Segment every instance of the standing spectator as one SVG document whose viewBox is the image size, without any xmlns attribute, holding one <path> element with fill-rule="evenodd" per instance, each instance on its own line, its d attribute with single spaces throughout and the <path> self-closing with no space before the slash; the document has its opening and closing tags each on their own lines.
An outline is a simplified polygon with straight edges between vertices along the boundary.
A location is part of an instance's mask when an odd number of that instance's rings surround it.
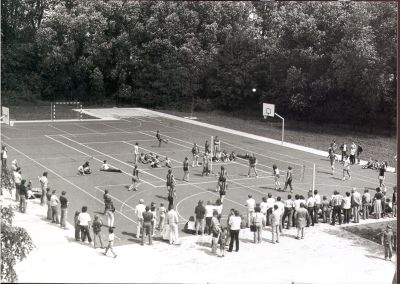
<svg viewBox="0 0 400 284">
<path fill-rule="evenodd" d="M 7 158 L 8 158 L 6 146 L 2 146 L 1 155 L 1 159 L 2 169 L 8 168 L 7 167 Z"/>
<path fill-rule="evenodd" d="M 106 207 L 107 224 L 111 229 L 111 227 L 114 228 L 114 216 L 115 208 L 111 199 L 112 198 L 108 196 L 107 198 Z"/>
<path fill-rule="evenodd" d="M 267 219 L 267 212 L 268 208 L 267 199 L 266 197 L 262 197 L 262 202 L 260 204 L 260 212 L 266 217 L 264 218 Z M 266 220 L 266 224 L 267 224 L 267 220 Z"/>
<path fill-rule="evenodd" d="M 20 203 L 19 207 L 19 211 L 22 213 L 26 213 L 26 201 L 28 194 L 27 195 L 27 190 L 25 185 L 26 181 L 25 179 L 22 179 L 19 188 Z"/>
<path fill-rule="evenodd" d="M 331 225 L 335 225 L 336 217 L 337 215 L 340 226 L 342 223 L 341 208 L 343 200 L 342 194 L 341 196 L 338 191 L 335 190 L 331 198 L 331 206 L 333 207 L 332 220 L 332 221 Z"/>
<path fill-rule="evenodd" d="M 307 210 L 308 210 L 312 225 L 311 223 L 311 225 L 314 226 L 315 220 L 314 210 L 315 204 L 316 202 L 314 196 L 313 198 L 312 192 L 309 192 L 308 194 L 308 198 L 306 202 L 306 204 Z M 310 225 L 310 220 L 308 218 L 307 220 L 307 227 L 311 226 Z"/>
<path fill-rule="evenodd" d="M 217 253 L 217 246 L 219 238 L 221 231 L 221 227 L 220 223 L 218 219 L 218 213 L 215 209 L 213 212 L 213 216 L 211 222 L 212 241 L 211 245 L 212 249 L 212 253 L 215 254 Z"/>
<path fill-rule="evenodd" d="M 42 177 L 39 178 L 39 181 L 41 185 L 41 192 L 42 190 L 41 201 L 40 203 L 43 207 L 45 204 L 45 198 L 46 190 L 48 186 L 48 172 L 44 172 L 42 176 Z"/>
<path fill-rule="evenodd" d="M 379 169 L 379 178 L 378 176 L 379 182 L 379 187 L 382 188 L 386 185 L 384 183 L 385 177 L 386 167 L 385 163 L 382 163 L 382 164 Z"/>
<path fill-rule="evenodd" d="M 214 141 L 214 149 L 213 153 L 214 155 L 218 152 L 220 151 L 220 147 L 221 143 L 218 137 L 219 136 L 215 136 Z"/>
<path fill-rule="evenodd" d="M 360 156 L 363 151 L 363 149 L 361 145 L 359 144 L 358 143 L 356 154 L 357 163 L 360 164 Z"/>
<path fill-rule="evenodd" d="M 335 166 L 336 156 L 334 152 L 332 150 L 329 154 L 329 158 L 331 167 L 331 174 L 334 175 L 334 170 Z"/>
<path fill-rule="evenodd" d="M 394 186 L 393 189 L 392 203 L 393 217 L 396 217 L 397 215 L 397 186 Z"/>
<path fill-rule="evenodd" d="M 74 223 L 75 235 L 75 239 L 76 241 L 80 241 L 81 239 L 81 232 L 79 222 L 79 218 L 78 220 L 80 213 L 79 211 L 76 211 L 74 217 Z"/>
<path fill-rule="evenodd" d="M 188 159 L 186 156 L 183 162 L 183 167 L 184 175 L 182 179 L 184 181 L 188 182 L 189 180 L 189 164 Z"/>
<path fill-rule="evenodd" d="M 211 235 L 211 222 L 213 214 L 214 207 L 211 203 L 211 201 L 207 201 L 207 205 L 205 207 L 205 230 L 206 234 Z"/>
<path fill-rule="evenodd" d="M 381 237 L 381 243 L 384 247 L 385 256 L 385 260 L 387 260 L 391 261 L 392 255 L 392 251 L 394 243 L 394 237 L 391 225 L 387 225 L 385 230 L 380 233 Z"/>
<path fill-rule="evenodd" d="M 208 152 L 205 152 L 204 156 L 203 154 L 203 166 L 202 175 L 203 177 L 205 173 L 207 177 L 208 175 L 209 177 L 210 171 L 209 165 L 210 163 L 210 156 Z"/>
<path fill-rule="evenodd" d="M 292 184 L 293 175 L 292 171 L 292 167 L 290 166 L 289 166 L 287 171 L 286 176 L 285 184 L 283 190 L 284 191 L 286 191 L 287 186 L 291 187 L 290 188 L 290 193 L 294 192 L 293 191 Z"/>
<path fill-rule="evenodd" d="M 239 215 L 239 211 L 237 210 L 235 210 L 234 215 L 229 218 L 230 233 L 230 237 L 229 252 L 232 252 L 233 246 L 234 241 L 235 243 L 236 252 L 240 251 L 239 250 L 239 235 L 241 222 L 241 218 Z"/>
<path fill-rule="evenodd" d="M 137 191 L 138 185 L 140 181 L 138 174 L 139 174 L 138 166 L 136 163 L 133 169 L 132 178 L 132 183 L 128 189 L 128 191 L 134 190 L 132 191 Z"/>
<path fill-rule="evenodd" d="M 304 202 L 301 199 L 300 201 L 300 197 L 297 193 L 295 196 L 294 205 L 293 218 L 292 222 L 293 220 L 293 224 L 295 224 L 295 216 L 296 210 L 300 208 L 300 203 Z"/>
<path fill-rule="evenodd" d="M 221 228 L 221 232 L 219 241 L 220 245 L 220 256 L 223 257 L 225 256 L 225 247 L 227 243 L 228 229 L 226 228 Z"/>
<path fill-rule="evenodd" d="M 61 217 L 60 224 L 61 228 L 66 229 L 67 210 L 68 206 L 68 200 L 65 195 L 66 195 L 66 191 L 62 191 L 62 194 L 59 199 L 60 200 L 61 208 Z"/>
<path fill-rule="evenodd" d="M 209 154 L 210 152 L 211 154 L 210 147 L 208 140 L 206 140 L 205 145 L 204 149 L 205 147 L 205 153 Z"/>
<path fill-rule="evenodd" d="M 195 207 L 195 211 L 194 212 L 196 217 L 195 222 L 196 235 L 198 235 L 199 229 L 200 231 L 202 236 L 204 235 L 205 225 L 205 218 L 206 210 L 204 206 L 203 205 L 203 201 L 199 200 L 198 205 Z"/>
<path fill-rule="evenodd" d="M 58 208 L 58 204 L 60 203 L 59 199 L 56 195 L 56 190 L 53 190 L 52 193 L 50 200 L 50 204 L 52 213 L 52 223 L 60 224 L 59 223 Z"/>
<path fill-rule="evenodd" d="M 354 223 L 359 223 L 359 209 L 361 205 L 362 201 L 361 193 L 357 192 L 356 187 L 352 188 L 351 203 L 352 208 L 353 212 Z"/>
<path fill-rule="evenodd" d="M 110 197 L 109 199 L 109 192 L 106 188 L 104 191 L 103 197 L 104 203 L 105 208 L 104 206 L 104 215 L 106 214 L 107 208 L 107 202 L 112 200 L 111 199 Z"/>
<path fill-rule="evenodd" d="M 261 213 L 261 210 L 259 206 L 256 206 L 255 208 L 255 212 L 252 217 L 252 224 L 255 225 L 256 230 L 254 233 L 254 243 L 261 243 L 262 239 L 262 228 L 265 227 L 266 223 L 266 219 L 264 214 Z"/>
<path fill-rule="evenodd" d="M 341 155 L 341 160 L 343 163 L 345 156 L 347 156 L 347 145 L 344 143 L 342 143 L 341 147 L 340 145 Z"/>
<path fill-rule="evenodd" d="M 169 243 L 171 244 L 175 244 L 178 243 L 178 217 L 177 213 L 174 209 L 172 205 L 170 205 L 168 209 L 167 218 L 170 229 Z"/>
<path fill-rule="evenodd" d="M 280 213 L 279 230 L 282 234 L 283 225 L 282 224 L 282 218 L 284 213 L 285 207 L 284 203 L 281 201 L 281 197 L 279 196 L 278 196 L 274 205 L 277 205 L 278 207 L 278 209 Z"/>
<path fill-rule="evenodd" d="M 249 227 L 250 225 L 250 220 L 252 215 L 254 211 L 255 205 L 256 203 L 254 199 L 253 199 L 251 194 L 249 194 L 248 197 L 247 201 L 246 199 L 247 215 L 247 222 L 246 226 Z"/>
<path fill-rule="evenodd" d="M 300 232 L 301 234 L 301 239 L 304 239 L 304 228 L 306 225 L 306 220 L 308 220 L 310 218 L 309 213 L 305 208 L 305 204 L 304 203 L 300 203 L 300 208 L 296 210 L 295 217 L 295 221 L 297 229 L 297 235 L 296 239 L 300 239 Z"/>
<path fill-rule="evenodd" d="M 81 212 L 78 217 L 80 227 L 81 231 L 81 238 L 82 242 L 85 242 L 87 237 L 90 244 L 92 241 L 92 239 L 90 235 L 90 230 L 89 232 L 91 219 L 91 218 L 88 212 L 87 214 L 87 206 L 83 206 Z"/>
<path fill-rule="evenodd" d="M 220 199 L 217 199 L 214 207 L 214 210 L 217 211 L 218 215 L 217 217 L 220 222 L 222 215 L 223 205 Z"/>
<path fill-rule="evenodd" d="M 103 225 L 102 221 L 99 219 L 98 215 L 95 215 L 94 218 L 94 220 L 92 224 L 93 232 L 93 241 L 94 249 L 96 249 L 96 239 L 100 239 L 99 240 L 101 246 L 101 249 L 104 249 L 104 247 L 101 234 L 101 228 Z"/>
<path fill-rule="evenodd" d="M 173 174 L 171 169 L 169 169 L 166 178 L 166 184 L 168 192 L 168 196 L 169 206 L 173 206 L 174 199 L 176 196 L 175 188 L 176 182 Z"/>
<path fill-rule="evenodd" d="M 279 243 L 279 238 L 280 232 L 279 228 L 280 224 L 281 212 L 278 205 L 276 203 L 274 206 L 274 210 L 271 216 L 272 237 L 272 243 L 278 243 Z M 275 238 L 276 238 L 276 242 L 275 242 Z"/>
<path fill-rule="evenodd" d="M 110 250 L 113 254 L 115 259 L 117 256 L 113 250 L 113 246 L 114 240 L 115 237 L 114 232 L 112 228 L 109 228 L 109 230 L 108 245 L 104 253 L 102 254 L 107 255 L 108 250 Z"/>
<path fill-rule="evenodd" d="M 158 210 L 159 214 L 159 218 L 158 229 L 160 231 L 162 231 L 164 227 L 166 212 L 166 208 L 164 207 L 164 203 L 160 203 L 160 206 Z"/>
<path fill-rule="evenodd" d="M 18 167 L 13 173 L 14 181 L 16 190 L 15 197 L 15 198 L 17 202 L 20 200 L 19 195 L 19 188 L 21 184 L 22 179 L 22 175 L 21 168 Z"/>
<path fill-rule="evenodd" d="M 135 208 L 135 211 L 137 219 L 137 228 L 136 237 L 139 238 L 140 238 L 142 229 L 141 226 L 143 222 L 143 214 L 145 211 L 146 206 L 144 204 L 144 200 L 140 198 L 139 203 Z"/>
<path fill-rule="evenodd" d="M 351 165 L 354 165 L 355 163 L 356 154 L 357 148 L 356 144 L 354 142 L 351 144 L 350 153 L 350 161 Z"/>
<path fill-rule="evenodd" d="M 151 223 L 152 232 L 151 230 L 152 237 L 156 236 L 155 235 L 155 231 L 157 220 L 157 216 L 156 207 L 154 202 L 152 202 L 150 208 L 150 213 L 152 213 L 153 217 Z"/>
<path fill-rule="evenodd" d="M 326 196 L 323 196 L 322 205 L 322 211 L 323 223 L 326 223 L 330 221 L 330 202 L 328 201 Z"/>
<path fill-rule="evenodd" d="M 362 207 L 363 213 L 363 218 L 364 220 L 369 218 L 369 214 L 371 209 L 371 199 L 370 194 L 368 189 L 365 189 L 362 198 L 362 203 L 363 209 Z"/>
<path fill-rule="evenodd" d="M 257 170 L 256 171 L 257 160 L 254 154 L 254 152 L 251 157 L 250 155 L 249 162 L 249 168 L 247 177 L 250 177 L 251 170 L 253 169 L 256 176 L 257 177 L 258 177 Z"/>
<path fill-rule="evenodd" d="M 226 243 L 230 243 L 230 218 L 234 216 L 235 216 L 235 209 L 233 208 L 231 208 L 227 218 L 227 227 L 228 233 Z"/>
<path fill-rule="evenodd" d="M 381 218 L 382 210 L 382 202 L 383 194 L 379 191 L 381 191 L 380 188 L 377 188 L 376 191 L 376 193 L 374 197 L 373 204 L 373 212 L 375 216 L 375 219 L 379 219 Z"/>
<path fill-rule="evenodd" d="M 142 213 L 143 218 L 142 219 L 142 224 L 143 228 L 141 242 L 142 247 L 144 244 L 144 240 L 147 234 L 149 237 L 149 245 L 152 245 L 152 230 L 153 232 L 152 225 L 153 215 L 150 211 L 150 207 L 148 206 L 145 207 L 145 212 Z"/>
<path fill-rule="evenodd" d="M 139 146 L 138 142 L 136 142 L 132 151 L 134 156 L 134 164 L 136 165 L 138 164 L 139 156 Z"/>
<path fill-rule="evenodd" d="M 344 157 L 343 172 L 343 180 L 345 180 L 345 174 L 347 173 L 348 177 L 349 175 L 349 180 L 351 180 L 350 169 L 350 161 L 348 156 L 347 155 Z"/>
<path fill-rule="evenodd" d="M 47 220 L 52 220 L 52 212 L 50 203 L 51 195 L 52 197 L 51 191 L 49 186 L 46 190 L 46 194 L 47 208 Z"/>
<path fill-rule="evenodd" d="M 267 205 L 268 203 L 267 210 L 266 222 L 267 224 L 265 225 L 269 226 L 270 224 L 270 217 L 273 211 L 273 207 L 275 203 L 275 199 L 273 198 L 271 193 L 268 193 L 268 197 L 266 201 Z"/>
<path fill-rule="evenodd" d="M 314 190 L 314 197 L 315 201 L 314 210 L 314 215 L 315 223 L 318 223 L 319 215 L 319 211 L 321 207 L 321 198 L 319 194 L 318 195 L 318 190 Z"/>
<path fill-rule="evenodd" d="M 198 161 L 200 150 L 196 143 L 194 143 L 192 150 L 193 161 L 192 162 L 192 167 L 199 166 Z"/>
<path fill-rule="evenodd" d="M 290 229 L 292 222 L 294 206 L 294 203 L 292 199 L 291 200 L 292 196 L 290 194 L 287 196 L 287 200 L 284 203 L 284 213 L 282 219 L 282 227 L 284 227 L 284 223 L 286 219 L 286 217 L 288 218 L 287 227 L 285 228 Z"/>
<path fill-rule="evenodd" d="M 18 164 L 16 159 L 15 159 L 12 161 L 11 168 L 13 172 L 16 171 L 17 171 L 17 169 L 18 167 L 19 169 Z"/>
<path fill-rule="evenodd" d="M 343 199 L 343 209 L 344 221 L 345 225 L 346 223 L 348 224 L 350 223 L 351 207 L 351 199 L 350 192 L 346 192 L 345 195 L 346 195 Z"/>
</svg>

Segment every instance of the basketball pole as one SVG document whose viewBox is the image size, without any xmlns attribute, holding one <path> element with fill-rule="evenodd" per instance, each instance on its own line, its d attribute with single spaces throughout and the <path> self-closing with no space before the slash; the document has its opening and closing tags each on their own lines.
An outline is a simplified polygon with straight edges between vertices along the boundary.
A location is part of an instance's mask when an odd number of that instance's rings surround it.
<svg viewBox="0 0 400 284">
<path fill-rule="evenodd" d="M 275 111 L 275 115 L 281 119 L 282 119 L 282 134 L 281 143 L 283 146 L 284 140 L 284 129 L 285 121 L 283 117 L 281 116 L 276 112 Z"/>
<path fill-rule="evenodd" d="M 312 186 L 312 191 L 314 197 L 315 184 L 316 168 L 315 164 L 313 164 L 313 171 Z"/>
</svg>

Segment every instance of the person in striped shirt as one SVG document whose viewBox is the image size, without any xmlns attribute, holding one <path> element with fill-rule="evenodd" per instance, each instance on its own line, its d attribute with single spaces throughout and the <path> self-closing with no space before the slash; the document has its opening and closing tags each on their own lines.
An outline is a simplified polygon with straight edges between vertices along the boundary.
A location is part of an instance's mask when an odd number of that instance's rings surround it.
<svg viewBox="0 0 400 284">
<path fill-rule="evenodd" d="M 218 181 L 216 186 L 216 190 L 215 190 L 216 192 L 220 191 L 221 187 L 223 183 L 226 183 L 228 175 L 226 170 L 224 166 L 221 166 L 221 169 L 219 173 L 218 172 L 219 176 Z"/>
<path fill-rule="evenodd" d="M 182 179 L 184 181 L 188 182 L 189 180 L 189 164 L 188 159 L 186 156 L 183 162 L 183 167 L 184 175 Z"/>
<path fill-rule="evenodd" d="M 166 178 L 166 183 L 168 192 L 168 196 L 169 206 L 173 206 L 174 199 L 176 196 L 175 188 L 176 182 L 173 174 L 171 169 L 169 169 Z"/>
<path fill-rule="evenodd" d="M 285 184 L 283 190 L 284 191 L 286 191 L 287 186 L 291 187 L 290 188 L 290 193 L 294 192 L 293 191 L 292 182 L 293 177 L 292 168 L 291 166 L 288 166 L 288 171 L 287 169 Z"/>
<path fill-rule="evenodd" d="M 335 225 L 336 220 L 336 216 L 338 217 L 339 225 L 343 224 L 342 223 L 341 209 L 343 200 L 343 196 L 339 194 L 339 192 L 335 190 L 331 198 L 331 206 L 333 207 L 332 220 L 331 225 Z"/>
<path fill-rule="evenodd" d="M 199 148 L 195 142 L 192 149 L 193 160 L 192 163 L 192 167 L 199 166 L 198 161 L 200 151 Z"/>
</svg>

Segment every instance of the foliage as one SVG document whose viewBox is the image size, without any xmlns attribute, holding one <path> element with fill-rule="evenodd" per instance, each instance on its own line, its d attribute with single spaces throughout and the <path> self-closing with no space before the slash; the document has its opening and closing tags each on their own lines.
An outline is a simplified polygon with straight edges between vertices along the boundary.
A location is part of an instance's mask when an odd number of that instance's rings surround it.
<svg viewBox="0 0 400 284">
<path fill-rule="evenodd" d="M 13 179 L 12 172 L 7 168 L 2 168 L 1 171 L 1 185 L 0 191 L 1 189 L 1 194 L 3 194 L 3 190 L 8 190 L 11 194 L 11 191 L 13 187 Z"/>
<path fill-rule="evenodd" d="M 353 2 L 191 2 L 76 0 L 4 0 L 2 4 L 2 81 L 3 101 L 15 96 L 29 97 L 36 96 L 45 100 L 77 99 L 89 104 L 112 99 L 121 102 L 150 107 L 166 106 L 179 108 L 187 104 L 200 108 L 210 105 L 215 108 L 231 111 L 245 108 L 249 111 L 260 111 L 261 102 L 275 103 L 279 113 L 290 118 L 374 126 L 384 123 L 394 127 L 396 96 L 396 7 L 395 3 Z"/>
<path fill-rule="evenodd" d="M 17 276 L 14 267 L 17 261 L 23 260 L 33 248 L 34 246 L 31 238 L 27 232 L 24 228 L 16 227 L 12 226 L 12 221 L 14 216 L 14 212 L 15 208 L 10 207 L 2 207 L 1 210 L 2 219 L 1 220 L 1 282 L 17 282 Z"/>
</svg>

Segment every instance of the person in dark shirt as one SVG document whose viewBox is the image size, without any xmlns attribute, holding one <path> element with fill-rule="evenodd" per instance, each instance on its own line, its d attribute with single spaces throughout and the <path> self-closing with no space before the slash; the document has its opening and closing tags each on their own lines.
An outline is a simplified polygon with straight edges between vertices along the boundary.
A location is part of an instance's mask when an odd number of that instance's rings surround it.
<svg viewBox="0 0 400 284">
<path fill-rule="evenodd" d="M 195 224 L 196 232 L 196 236 L 198 233 L 200 228 L 202 237 L 204 235 L 205 225 L 205 218 L 206 210 L 204 206 L 203 205 L 203 201 L 200 200 L 195 208 L 195 210 L 194 212 L 196 216 Z M 199 225 L 200 227 L 199 229 Z"/>
<path fill-rule="evenodd" d="M 26 180 L 24 179 L 22 180 L 21 181 L 21 185 L 20 183 L 19 189 L 20 201 L 19 210 L 21 213 L 25 213 L 26 211 L 26 200 L 28 196 L 26 186 L 25 187 Z"/>
<path fill-rule="evenodd" d="M 95 250 L 96 248 L 96 239 L 99 239 L 101 247 L 102 250 L 104 247 L 101 234 L 101 226 L 103 226 L 103 224 L 101 220 L 99 219 L 98 215 L 95 215 L 94 218 L 94 220 L 92 224 L 93 232 L 93 242 Z"/>
<path fill-rule="evenodd" d="M 256 171 L 257 160 L 253 152 L 252 156 L 249 157 L 249 166 L 248 175 L 246 176 L 250 177 L 250 173 L 252 169 L 253 169 L 256 176 L 257 177 L 258 177 L 257 170 Z"/>
<path fill-rule="evenodd" d="M 394 186 L 393 188 L 392 205 L 392 209 L 393 217 L 396 217 L 397 215 L 397 186 Z"/>
<path fill-rule="evenodd" d="M 62 191 L 62 194 L 59 199 L 60 200 L 61 208 L 61 217 L 60 224 L 61 228 L 66 229 L 66 222 L 67 214 L 68 200 L 65 195 L 66 195 L 66 191 Z"/>
<path fill-rule="evenodd" d="M 52 220 L 52 214 L 50 202 L 51 196 L 52 195 L 51 192 L 50 187 L 47 187 L 46 192 L 47 209 L 47 218 L 48 220 Z"/>
<path fill-rule="evenodd" d="M 141 242 L 141 245 L 144 245 L 144 240 L 146 235 L 150 236 L 149 237 L 149 245 L 152 245 L 152 230 L 153 232 L 152 225 L 153 215 L 150 211 L 150 207 L 148 206 L 145 207 L 145 211 L 143 214 L 143 219 L 142 224 L 143 230 Z"/>
<path fill-rule="evenodd" d="M 160 148 L 163 141 L 166 145 L 168 143 L 168 139 L 162 139 L 160 134 L 159 131 L 160 130 L 157 130 L 156 137 L 159 142 L 159 146 Z"/>
</svg>

